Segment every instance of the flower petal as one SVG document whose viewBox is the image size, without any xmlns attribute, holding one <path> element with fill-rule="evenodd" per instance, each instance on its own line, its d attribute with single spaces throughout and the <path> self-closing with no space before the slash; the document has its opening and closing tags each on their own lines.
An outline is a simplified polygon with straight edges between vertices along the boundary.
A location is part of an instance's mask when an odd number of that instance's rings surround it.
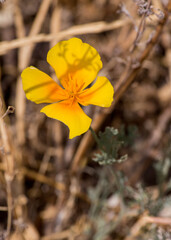
<svg viewBox="0 0 171 240">
<path fill-rule="evenodd" d="M 82 134 L 88 130 L 90 126 L 92 120 L 84 113 L 82 109 L 77 102 L 62 101 L 62 102 L 51 104 L 41 109 L 41 112 L 45 113 L 48 117 L 56 119 L 62 122 L 67 125 L 70 131 L 69 138 L 71 139 Z"/>
<path fill-rule="evenodd" d="M 52 48 L 49 51 L 47 56 L 47 60 L 49 64 L 53 67 L 59 80 L 60 80 L 62 85 L 66 88 L 67 84 L 67 80 L 68 82 L 70 78 L 68 75 L 70 75 L 72 79 L 73 79 L 78 82 L 76 83 L 80 86 L 84 88 L 90 84 L 96 77 L 99 71 L 102 67 L 102 64 L 101 59 L 98 53 L 95 48 L 86 43 L 83 43 L 80 39 L 76 38 L 72 38 L 67 41 L 62 41 L 58 43 Z"/>
<path fill-rule="evenodd" d="M 22 72 L 21 76 L 22 78 L 23 88 L 26 94 L 26 97 L 30 100 L 36 103 L 50 103 L 65 99 L 68 97 L 66 91 L 59 86 L 52 78 L 43 72 L 32 66 L 27 68 Z"/>
<path fill-rule="evenodd" d="M 114 90 L 113 86 L 112 85 L 109 80 L 105 77 L 98 77 L 94 85 L 91 87 L 83 91 L 79 96 L 79 103 L 86 106 L 87 105 L 91 104 L 96 105 L 103 107 L 110 107 L 113 100 Z"/>
</svg>

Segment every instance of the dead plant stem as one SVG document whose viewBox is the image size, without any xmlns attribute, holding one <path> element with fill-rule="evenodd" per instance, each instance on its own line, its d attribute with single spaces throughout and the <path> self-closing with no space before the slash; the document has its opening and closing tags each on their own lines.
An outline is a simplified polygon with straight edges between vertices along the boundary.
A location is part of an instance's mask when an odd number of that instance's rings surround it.
<svg viewBox="0 0 171 240">
<path fill-rule="evenodd" d="M 103 22 L 103 21 L 80 25 L 71 27 L 69 29 L 53 34 L 55 33 L 47 34 L 39 34 L 21 38 L 22 39 L 17 39 L 10 41 L 11 42 L 5 41 L 0 43 L 0 55 L 4 54 L 8 51 L 15 48 L 20 48 L 20 47 L 32 45 L 33 43 L 44 42 L 48 42 L 54 39 L 54 40 L 59 41 L 65 38 L 71 37 L 77 35 L 81 35 L 99 33 L 107 31 L 109 31 L 125 26 L 125 24 L 130 24 L 131 22 L 132 21 L 124 20 L 117 20 L 119 21 L 114 21 L 110 23 Z"/>
</svg>

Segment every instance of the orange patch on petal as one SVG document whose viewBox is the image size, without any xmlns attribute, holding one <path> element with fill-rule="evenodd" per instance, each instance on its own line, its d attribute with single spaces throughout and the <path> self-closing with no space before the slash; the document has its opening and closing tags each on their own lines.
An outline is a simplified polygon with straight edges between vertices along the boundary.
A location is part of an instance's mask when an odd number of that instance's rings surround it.
<svg viewBox="0 0 171 240">
<path fill-rule="evenodd" d="M 77 102 L 75 101 L 72 102 L 72 100 L 66 100 L 68 101 L 64 101 L 57 103 L 48 105 L 42 109 L 41 108 L 41 112 L 45 113 L 48 117 L 59 120 L 60 121 L 67 125 L 70 131 L 69 138 L 71 139 L 82 134 L 88 130 L 90 126 L 91 122 L 91 120 L 84 112 Z"/>
<path fill-rule="evenodd" d="M 91 104 L 103 107 L 110 107 L 113 100 L 114 90 L 114 89 L 112 85 L 109 80 L 105 77 L 98 77 L 96 81 L 93 86 L 83 91 L 79 96 L 79 103 L 86 106 L 87 105 Z"/>
<path fill-rule="evenodd" d="M 66 99 L 68 96 L 67 92 L 63 89 L 49 76 L 43 72 L 34 67 L 28 67 L 22 72 L 21 76 L 22 78 L 23 88 L 26 94 L 26 97 L 30 100 L 36 103 L 51 103 Z"/>
</svg>

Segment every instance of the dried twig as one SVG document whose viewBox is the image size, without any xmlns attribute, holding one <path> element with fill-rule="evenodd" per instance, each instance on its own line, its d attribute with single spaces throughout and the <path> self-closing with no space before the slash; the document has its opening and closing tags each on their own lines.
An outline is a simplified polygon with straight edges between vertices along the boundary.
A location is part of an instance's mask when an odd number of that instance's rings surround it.
<svg viewBox="0 0 171 240">
<path fill-rule="evenodd" d="M 57 182 L 54 180 L 45 176 L 45 175 L 39 173 L 28 169 L 23 167 L 21 170 L 24 175 L 30 178 L 34 179 L 39 182 L 44 183 L 57 189 L 57 190 L 64 191 L 65 191 L 66 187 L 65 189 L 65 185 L 59 182 Z"/>
<path fill-rule="evenodd" d="M 6 207 L 0 206 L 0 211 L 8 211 L 8 207 Z"/>
<path fill-rule="evenodd" d="M 171 226 L 171 218 L 164 218 L 160 217 L 148 216 L 144 216 L 144 220 L 148 223 L 154 223 L 160 225 L 166 225 Z"/>
<path fill-rule="evenodd" d="M 77 35 L 81 35 L 99 33 L 116 29 L 131 23 L 131 21 L 127 20 L 118 20 L 110 23 L 103 22 L 103 21 L 86 24 L 78 25 L 79 26 L 74 26 L 66 30 L 58 32 L 57 34 L 38 34 L 34 36 L 31 36 L 25 37 L 21 39 L 17 39 L 10 41 L 11 42 L 5 41 L 0 43 L 0 55 L 4 54 L 8 51 L 12 49 L 21 47 L 31 45 L 34 43 L 43 42 L 48 42 L 54 39 L 54 40 L 59 41 L 65 38 L 70 37 Z"/>
<path fill-rule="evenodd" d="M 58 171 L 63 168 L 64 162 L 63 156 L 64 154 L 64 148 L 62 142 L 63 138 L 63 134 L 61 124 L 61 122 L 57 121 L 56 123 L 56 121 L 52 123 L 52 127 L 54 134 L 54 139 L 57 150 L 56 159 Z M 50 33 L 52 34 L 56 34 L 60 32 L 61 16 L 61 7 L 58 2 L 59 1 L 55 1 L 54 3 L 53 1 L 53 11 L 50 23 Z M 52 39 L 50 42 L 50 46 L 53 47 L 56 43 L 56 39 Z M 53 80 L 54 79 L 59 82 L 59 81 L 60 80 L 56 79 L 56 76 L 54 72 L 51 75 Z"/>
<path fill-rule="evenodd" d="M 77 239 L 82 232 L 86 227 L 87 226 L 87 222 L 85 217 L 82 217 L 82 218 L 68 229 L 61 232 L 56 232 L 48 235 L 41 238 L 41 240 L 60 240 L 65 239 L 72 240 Z"/>
<path fill-rule="evenodd" d="M 5 179 L 6 183 L 7 199 L 8 212 L 7 225 L 7 235 L 9 235 L 11 230 L 12 218 L 12 204 L 13 200 L 12 195 L 11 184 L 13 180 L 14 176 L 14 157 L 12 153 L 12 149 L 9 135 L 8 130 L 4 122 L 4 118 L 8 113 L 12 112 L 12 107 L 9 107 L 5 113 L 1 118 L 0 116 L 0 132 L 3 146 L 3 150 L 4 154 L 3 155 L 3 159 L 5 167 Z M 2 100 L 2 97 L 1 98 Z"/>
<path fill-rule="evenodd" d="M 148 212 L 145 212 L 132 227 L 130 232 L 129 236 L 128 236 L 123 240 L 133 240 L 138 238 L 136 238 L 140 232 L 140 230 L 144 227 L 149 223 L 153 223 L 158 225 L 169 226 L 171 225 L 171 218 L 164 218 L 158 217 L 148 216 Z"/>
<path fill-rule="evenodd" d="M 25 106 L 25 96 L 22 85 L 21 79 L 20 75 L 17 81 L 16 92 L 16 116 L 17 120 L 16 124 L 17 132 L 17 137 L 18 143 L 19 145 L 23 145 L 25 141 L 25 126 L 24 122 Z M 31 28 L 29 35 L 29 37 L 34 36 L 40 31 L 42 25 L 52 0 L 44 0 L 41 4 L 41 5 L 34 21 Z M 29 63 L 32 53 L 34 46 L 32 43 L 31 45 L 21 48 L 19 54 L 20 58 L 19 59 L 19 71 L 21 71 L 25 68 L 26 68 Z"/>
</svg>

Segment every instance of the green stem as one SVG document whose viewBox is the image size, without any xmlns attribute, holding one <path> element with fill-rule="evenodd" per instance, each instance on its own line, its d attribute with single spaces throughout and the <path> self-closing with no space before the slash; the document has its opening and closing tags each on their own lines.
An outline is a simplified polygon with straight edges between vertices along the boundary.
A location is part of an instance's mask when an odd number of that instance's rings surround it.
<svg viewBox="0 0 171 240">
<path fill-rule="evenodd" d="M 94 130 L 93 130 L 91 126 L 89 127 L 91 128 L 89 128 L 91 132 L 94 139 L 99 147 L 100 149 L 100 142 L 98 137 Z"/>
</svg>

